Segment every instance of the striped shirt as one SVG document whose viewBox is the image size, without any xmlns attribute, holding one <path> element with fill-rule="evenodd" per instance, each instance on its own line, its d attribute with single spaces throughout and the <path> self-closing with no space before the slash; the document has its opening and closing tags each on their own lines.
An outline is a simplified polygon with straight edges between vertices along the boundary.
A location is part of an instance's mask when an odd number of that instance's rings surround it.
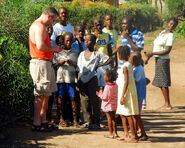
<svg viewBox="0 0 185 148">
<path fill-rule="evenodd" d="M 135 28 L 134 30 L 129 36 L 132 40 L 134 44 L 138 47 L 143 49 L 144 47 L 144 37 L 142 33 L 142 32 L 139 31 Z M 133 52 L 133 50 L 131 46 L 127 40 L 123 35 L 121 35 L 121 39 L 122 45 L 127 45 L 130 49 L 131 52 Z"/>
</svg>

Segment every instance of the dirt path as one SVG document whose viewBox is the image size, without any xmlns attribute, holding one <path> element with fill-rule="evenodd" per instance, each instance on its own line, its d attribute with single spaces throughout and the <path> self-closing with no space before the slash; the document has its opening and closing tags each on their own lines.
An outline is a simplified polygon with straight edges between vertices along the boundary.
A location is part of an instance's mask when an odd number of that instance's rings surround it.
<svg viewBox="0 0 185 148">
<path fill-rule="evenodd" d="M 184 40 L 177 39 L 171 54 L 171 71 L 172 85 L 170 88 L 170 92 L 171 102 L 174 107 L 173 110 L 159 110 L 159 107 L 163 105 L 164 102 L 160 89 L 156 88 L 150 84 L 147 87 L 147 109 L 143 113 L 143 119 L 146 131 L 149 137 L 148 141 L 144 142 L 140 142 L 136 144 L 124 143 L 115 139 L 108 139 L 103 137 L 108 133 L 108 128 L 97 131 L 89 131 L 85 129 L 70 128 L 60 129 L 51 133 L 35 133 L 30 131 L 30 125 L 23 127 L 17 127 L 11 128 L 8 132 L 8 137 L 7 141 L 0 145 L 0 147 L 5 148 L 13 148 L 28 147 L 55 148 L 114 148 L 118 147 L 137 148 L 154 148 L 158 147 L 169 148 L 185 148 L 185 81 L 184 77 L 185 71 L 185 44 Z M 148 65 L 145 68 L 145 72 L 147 77 L 151 80 L 153 80 L 154 74 L 154 58 L 152 58 Z M 148 42 L 146 46 L 145 45 L 145 50 L 153 49 L 150 43 L 154 38 L 150 38 L 151 34 L 146 34 L 145 38 Z M 118 134 L 121 136 L 123 132 L 122 126 L 118 126 Z"/>
</svg>

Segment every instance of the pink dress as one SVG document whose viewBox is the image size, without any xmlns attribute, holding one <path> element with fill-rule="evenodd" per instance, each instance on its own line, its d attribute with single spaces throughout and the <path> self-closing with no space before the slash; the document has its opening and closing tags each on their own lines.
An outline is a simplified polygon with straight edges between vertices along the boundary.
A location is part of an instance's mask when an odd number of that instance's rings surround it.
<svg viewBox="0 0 185 148">
<path fill-rule="evenodd" d="M 104 112 L 116 111 L 117 107 L 118 90 L 118 87 L 116 83 L 108 83 L 105 87 L 103 93 L 96 94 L 102 99 L 101 108 L 103 111 Z"/>
</svg>

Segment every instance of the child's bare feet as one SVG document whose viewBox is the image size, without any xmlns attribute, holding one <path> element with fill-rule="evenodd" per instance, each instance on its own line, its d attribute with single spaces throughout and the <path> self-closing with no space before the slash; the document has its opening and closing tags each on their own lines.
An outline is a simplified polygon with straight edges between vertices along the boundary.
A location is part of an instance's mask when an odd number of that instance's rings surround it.
<svg viewBox="0 0 185 148">
<path fill-rule="evenodd" d="M 170 105 L 164 105 L 159 109 L 165 110 L 163 109 L 168 110 L 172 110 L 174 108 Z"/>
<path fill-rule="evenodd" d="M 139 137 L 139 141 L 147 141 L 148 137 L 147 135 L 142 135 Z"/>
<path fill-rule="evenodd" d="M 118 133 L 114 134 L 114 137 L 115 139 L 120 138 L 118 134 L 116 134 Z"/>
<path fill-rule="evenodd" d="M 106 138 L 114 139 L 114 135 L 104 135 L 105 139 Z"/>
<path fill-rule="evenodd" d="M 123 137 L 118 138 L 116 139 L 120 141 L 124 141 L 130 138 L 129 137 L 129 136 L 124 135 Z"/>
<path fill-rule="evenodd" d="M 127 143 L 137 143 L 139 141 L 137 139 L 133 138 L 129 138 L 125 140 Z"/>
</svg>

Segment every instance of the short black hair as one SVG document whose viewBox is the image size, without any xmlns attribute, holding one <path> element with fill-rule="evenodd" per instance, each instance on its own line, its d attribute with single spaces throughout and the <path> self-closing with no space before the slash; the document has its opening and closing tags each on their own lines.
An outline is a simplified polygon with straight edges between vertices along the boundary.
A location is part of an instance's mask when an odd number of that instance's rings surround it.
<svg viewBox="0 0 185 148">
<path fill-rule="evenodd" d="M 112 18 L 113 17 L 112 14 L 108 13 L 107 13 L 104 18 L 107 18 L 105 17 L 110 16 Z"/>
<path fill-rule="evenodd" d="M 95 45 L 96 42 L 96 38 L 97 39 L 95 35 L 90 33 L 89 33 L 85 36 L 91 36 L 91 38 Z"/>
<path fill-rule="evenodd" d="M 172 17 L 168 19 L 167 23 L 170 23 L 168 22 L 173 21 L 176 27 L 178 24 L 178 18 L 174 17 Z"/>
<path fill-rule="evenodd" d="M 134 20 L 133 16 L 127 15 L 128 16 L 124 16 L 122 19 L 122 21 L 125 20 L 127 20 L 130 25 L 133 25 L 134 24 Z"/>
<path fill-rule="evenodd" d="M 126 45 L 124 46 L 120 46 L 118 49 L 118 53 L 121 57 L 121 59 L 128 60 L 128 59 L 130 55 L 130 50 L 128 46 Z"/>
<path fill-rule="evenodd" d="M 117 69 L 106 69 L 105 75 L 106 74 L 108 78 L 109 83 L 110 81 L 112 84 L 115 80 L 116 82 L 117 76 L 118 78 L 118 74 L 116 70 Z"/>
<path fill-rule="evenodd" d="M 93 24 L 97 21 L 99 21 L 103 26 L 103 20 L 99 17 L 95 19 L 94 18 Z"/>
<path fill-rule="evenodd" d="M 70 32 L 66 32 L 64 35 L 64 41 L 66 36 L 70 36 L 73 41 L 73 34 Z"/>
<path fill-rule="evenodd" d="M 138 51 L 136 51 L 132 53 L 133 63 L 133 65 L 137 67 L 137 66 L 141 65 L 141 61 L 142 57 L 140 52 Z"/>
<path fill-rule="evenodd" d="M 58 44 L 59 46 L 59 41 L 61 37 L 64 41 L 64 36 L 62 35 L 58 35 L 60 36 L 57 36 L 55 41 L 57 46 Z"/>
<path fill-rule="evenodd" d="M 58 13 L 61 9 L 65 9 L 68 13 L 68 11 L 66 7 L 61 7 L 58 9 Z"/>
<path fill-rule="evenodd" d="M 75 30 L 76 32 L 77 28 L 82 27 L 85 31 L 85 26 L 82 24 L 78 24 L 75 26 Z"/>
</svg>

